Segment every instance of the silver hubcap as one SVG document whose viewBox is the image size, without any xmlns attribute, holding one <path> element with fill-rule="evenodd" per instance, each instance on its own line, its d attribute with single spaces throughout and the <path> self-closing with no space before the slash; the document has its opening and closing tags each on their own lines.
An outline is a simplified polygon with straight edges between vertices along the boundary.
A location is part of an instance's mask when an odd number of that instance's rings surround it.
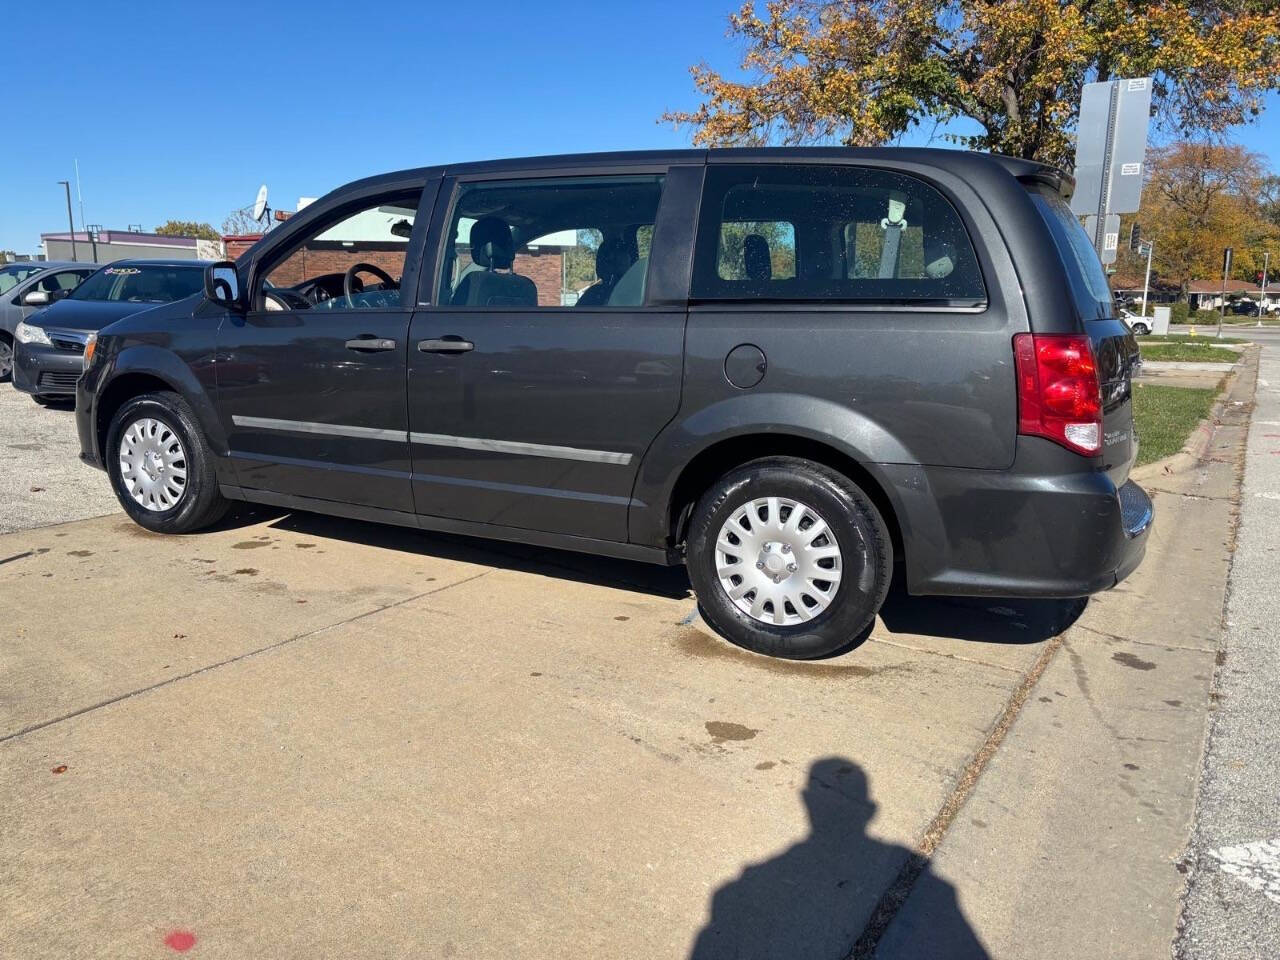
<svg viewBox="0 0 1280 960">
<path fill-rule="evenodd" d="M 172 509 L 181 499 L 186 489 L 187 477 L 187 463 L 183 447 L 174 431 L 162 421 L 152 418 L 141 418 L 132 422 L 122 433 L 119 452 L 122 483 L 133 500 L 146 509 L 158 512 Z"/>
<path fill-rule="evenodd" d="M 8 376 L 12 369 L 12 348 L 9 343 L 0 338 L 0 378 Z"/>
<path fill-rule="evenodd" d="M 839 545 L 823 518 L 809 506 L 784 497 L 757 498 L 735 509 L 719 531 L 716 547 L 716 567 L 721 586 L 735 605 L 755 620 L 776 625 L 793 625 L 809 621 L 828 608 L 838 592 L 842 575 L 842 553 Z"/>
</svg>

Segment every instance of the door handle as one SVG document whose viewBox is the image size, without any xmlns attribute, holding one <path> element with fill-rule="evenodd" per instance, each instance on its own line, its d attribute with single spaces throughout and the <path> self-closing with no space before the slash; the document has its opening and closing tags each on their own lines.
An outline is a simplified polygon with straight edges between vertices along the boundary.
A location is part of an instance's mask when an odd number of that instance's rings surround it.
<svg viewBox="0 0 1280 960">
<path fill-rule="evenodd" d="M 428 339 L 418 341 L 417 348 L 420 352 L 429 353 L 461 353 L 470 351 L 474 349 L 474 343 L 453 334 L 442 338 Z"/>
<path fill-rule="evenodd" d="M 379 352 L 392 350 L 396 349 L 396 341 L 392 339 L 362 337 L 345 341 L 345 347 L 351 350 L 363 352 Z"/>
</svg>

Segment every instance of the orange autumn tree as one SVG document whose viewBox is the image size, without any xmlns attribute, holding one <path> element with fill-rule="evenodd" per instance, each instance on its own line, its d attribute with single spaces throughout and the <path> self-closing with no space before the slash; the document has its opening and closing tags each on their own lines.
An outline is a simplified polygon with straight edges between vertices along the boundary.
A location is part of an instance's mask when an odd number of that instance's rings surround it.
<svg viewBox="0 0 1280 960">
<path fill-rule="evenodd" d="M 828 143 L 865 146 L 890 142 L 916 124 L 968 118 L 981 126 L 980 133 L 946 135 L 960 145 L 1069 166 L 1073 150 L 1073 131 L 1082 85 L 1091 80 L 1151 75 L 1156 123 L 1168 133 L 1183 136 L 1213 135 L 1258 116 L 1265 93 L 1280 88 L 1280 6 L 1273 0 L 1198 2 L 1191 0 L 942 0 L 771 0 L 760 10 L 750 1 L 729 17 L 730 35 L 746 44 L 739 74 L 731 78 L 703 63 L 690 68 L 703 105 L 691 112 L 670 111 L 662 119 L 694 128 L 694 142 L 701 145 Z"/>
</svg>

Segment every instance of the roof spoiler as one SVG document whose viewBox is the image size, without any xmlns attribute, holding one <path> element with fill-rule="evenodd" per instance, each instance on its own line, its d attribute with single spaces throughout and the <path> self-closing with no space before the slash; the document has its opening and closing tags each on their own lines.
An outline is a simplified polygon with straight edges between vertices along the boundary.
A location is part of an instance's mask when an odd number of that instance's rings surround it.
<svg viewBox="0 0 1280 960">
<path fill-rule="evenodd" d="M 1057 168 L 1045 165 L 1038 167 L 1032 171 L 1020 175 L 1016 178 L 1021 182 L 1029 185 L 1036 184 L 1046 186 L 1061 195 L 1064 200 L 1069 200 L 1074 192 L 1076 184 L 1074 177 Z"/>
</svg>

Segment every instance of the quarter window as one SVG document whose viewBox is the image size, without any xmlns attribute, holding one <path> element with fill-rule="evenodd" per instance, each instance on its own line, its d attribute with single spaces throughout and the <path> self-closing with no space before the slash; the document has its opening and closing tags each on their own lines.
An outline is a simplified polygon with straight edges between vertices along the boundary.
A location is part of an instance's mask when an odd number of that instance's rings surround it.
<svg viewBox="0 0 1280 960">
<path fill-rule="evenodd" d="M 537 308 L 572 307 L 581 309 L 634 308 L 644 304 L 650 244 L 663 182 L 662 176 L 625 176 L 468 183 L 458 188 L 446 232 L 445 251 L 438 280 L 438 302 L 456 308 Z"/>
<path fill-rule="evenodd" d="M 985 301 L 985 291 L 972 244 L 954 208 L 936 189 L 914 178 L 884 170 L 851 166 L 712 166 L 707 171 L 691 293 L 694 299 L 914 303 L 973 305 Z"/>
</svg>

